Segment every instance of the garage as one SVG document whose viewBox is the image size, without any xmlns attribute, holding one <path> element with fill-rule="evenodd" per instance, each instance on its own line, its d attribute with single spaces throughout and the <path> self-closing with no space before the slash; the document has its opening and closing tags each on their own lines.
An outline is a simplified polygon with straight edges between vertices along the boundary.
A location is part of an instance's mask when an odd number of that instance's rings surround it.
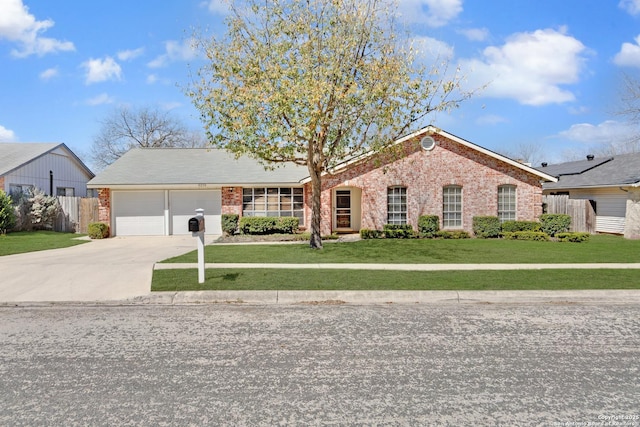
<svg viewBox="0 0 640 427">
<path fill-rule="evenodd" d="M 113 191 L 112 196 L 112 209 L 114 220 L 114 229 L 112 234 L 119 236 L 142 235 L 164 235 L 164 224 L 164 191 L 158 190 L 156 191 Z"/>
<path fill-rule="evenodd" d="M 188 230 L 188 219 L 195 215 L 195 209 L 201 208 L 205 210 L 206 233 L 211 234 L 221 234 L 221 190 L 136 190 L 134 191 L 113 191 L 113 199 L 114 235 L 121 236 L 180 235 L 191 234 Z"/>
<path fill-rule="evenodd" d="M 221 234 L 221 194 L 220 190 L 173 190 L 169 192 L 169 203 L 171 226 L 171 234 L 176 235 L 191 234 L 188 230 L 188 219 L 195 215 L 195 209 L 202 208 L 205 214 L 205 226 L 207 234 Z"/>
</svg>

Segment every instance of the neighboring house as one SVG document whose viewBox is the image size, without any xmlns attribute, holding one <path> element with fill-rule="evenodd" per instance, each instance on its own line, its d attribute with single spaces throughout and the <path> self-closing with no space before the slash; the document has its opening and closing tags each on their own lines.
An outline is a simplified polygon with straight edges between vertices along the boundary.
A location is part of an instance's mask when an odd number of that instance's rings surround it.
<svg viewBox="0 0 640 427">
<path fill-rule="evenodd" d="M 630 154 L 599 158 L 588 156 L 586 160 L 570 162 L 554 165 L 546 165 L 537 169 L 558 178 L 558 182 L 548 182 L 543 185 L 544 194 L 566 194 L 572 199 L 581 199 L 590 200 L 596 215 L 596 232 L 623 234 L 628 238 L 636 239 L 640 238 L 640 153 Z"/>
<path fill-rule="evenodd" d="M 439 215 L 442 229 L 472 231 L 472 217 L 480 215 L 498 216 L 503 220 L 536 220 L 542 212 L 542 181 L 555 181 L 554 177 L 430 126 L 398 140 L 384 153 L 369 153 L 339 165 L 323 175 L 321 233 L 356 232 L 363 228 L 381 230 L 385 224 L 411 224 L 416 230 L 419 215 Z M 307 228 L 311 218 L 311 183 L 306 167 L 286 163 L 269 171 L 249 157 L 236 158 L 228 152 L 216 149 L 167 149 L 135 149 L 130 151 L 89 182 L 88 187 L 98 190 L 100 205 L 100 220 L 110 224 L 112 235 L 158 235 L 187 234 L 187 223 L 196 208 L 204 208 L 207 233 L 221 234 L 220 216 L 224 213 L 234 213 L 244 216 L 294 216 L 300 218 L 301 227 Z"/>
<path fill-rule="evenodd" d="M 26 193 L 37 187 L 49 195 L 58 196 L 78 196 L 83 197 L 87 195 L 87 182 L 95 176 L 92 172 L 65 144 L 57 143 L 0 143 L 0 188 L 9 194 Z"/>
</svg>

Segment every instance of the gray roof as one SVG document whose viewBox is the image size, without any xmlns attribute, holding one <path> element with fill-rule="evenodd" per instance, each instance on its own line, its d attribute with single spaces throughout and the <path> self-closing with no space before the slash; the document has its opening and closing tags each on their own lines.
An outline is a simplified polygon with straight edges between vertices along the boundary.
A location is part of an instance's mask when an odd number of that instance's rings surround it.
<svg viewBox="0 0 640 427">
<path fill-rule="evenodd" d="M 635 153 L 594 159 L 575 162 L 570 162 L 537 168 L 559 178 L 558 182 L 542 184 L 545 190 L 623 186 L 640 186 L 640 153 Z"/>
<path fill-rule="evenodd" d="M 175 148 L 137 148 L 129 151 L 115 162 L 106 168 L 88 183 L 89 188 L 106 187 L 120 185 L 191 185 L 195 184 L 226 185 L 240 184 L 244 185 L 259 184 L 297 184 L 309 175 L 307 168 L 289 163 L 275 164 L 275 170 L 268 170 L 256 160 L 246 156 L 235 159 L 233 154 L 221 149 Z"/>
<path fill-rule="evenodd" d="M 60 144 L 54 143 L 0 143 L 0 175 L 4 175 L 55 149 Z"/>
<path fill-rule="evenodd" d="M 89 177 L 95 176 L 88 167 L 63 143 L 0 143 L 0 176 L 5 175 L 14 170 L 48 153 L 60 148 L 68 152 L 81 168 L 84 169 Z"/>
</svg>

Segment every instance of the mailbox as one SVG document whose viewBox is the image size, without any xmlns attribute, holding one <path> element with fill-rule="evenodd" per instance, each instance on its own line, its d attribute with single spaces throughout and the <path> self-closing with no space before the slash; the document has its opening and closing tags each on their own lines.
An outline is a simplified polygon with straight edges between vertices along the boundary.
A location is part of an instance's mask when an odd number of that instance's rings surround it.
<svg viewBox="0 0 640 427">
<path fill-rule="evenodd" d="M 189 219 L 188 224 L 188 231 L 193 232 L 201 232 L 205 231 L 205 227 L 204 218 L 203 216 L 197 216 Z"/>
</svg>

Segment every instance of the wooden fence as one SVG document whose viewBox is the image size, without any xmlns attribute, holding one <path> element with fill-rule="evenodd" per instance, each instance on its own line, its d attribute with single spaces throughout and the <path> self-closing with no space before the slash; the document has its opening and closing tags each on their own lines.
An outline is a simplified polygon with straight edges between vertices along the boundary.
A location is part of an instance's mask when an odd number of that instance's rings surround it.
<svg viewBox="0 0 640 427">
<path fill-rule="evenodd" d="M 571 224 L 570 231 L 575 232 L 582 232 L 595 233 L 596 229 L 596 213 L 590 201 L 582 199 L 570 199 L 568 195 L 543 195 L 543 202 L 546 206 L 545 212 L 551 214 L 565 214 L 570 215 L 572 219 Z"/>
<path fill-rule="evenodd" d="M 89 223 L 98 221 L 98 198 L 90 198 L 59 196 L 58 199 L 63 211 L 59 214 L 54 226 L 54 231 L 64 232 L 87 233 Z"/>
</svg>

